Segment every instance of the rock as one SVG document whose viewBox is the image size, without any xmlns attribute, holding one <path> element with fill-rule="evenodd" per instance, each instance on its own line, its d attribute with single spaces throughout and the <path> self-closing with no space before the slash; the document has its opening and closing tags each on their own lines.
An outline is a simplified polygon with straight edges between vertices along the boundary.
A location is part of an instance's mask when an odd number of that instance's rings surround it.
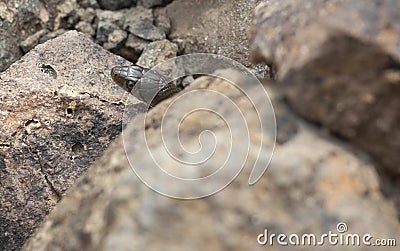
<svg viewBox="0 0 400 251">
<path fill-rule="evenodd" d="M 94 36 L 96 35 L 96 31 L 95 30 L 90 23 L 88 23 L 84 21 L 80 21 L 75 27 L 76 30 L 89 35 L 93 37 Z"/>
<path fill-rule="evenodd" d="M 155 26 L 159 28 L 167 35 L 170 33 L 171 27 L 171 23 L 169 18 L 166 13 L 166 9 L 161 9 L 161 8 L 159 9 L 155 9 L 154 11 L 155 21 L 154 19 Z"/>
<path fill-rule="evenodd" d="M 66 32 L 68 31 L 64 29 L 58 29 L 60 30 L 56 30 L 52 32 L 50 32 L 46 34 L 40 38 L 39 43 L 43 43 L 49 40 L 57 37 L 65 33 Z"/>
<path fill-rule="evenodd" d="M 124 46 L 116 51 L 114 52 L 117 54 L 132 62 L 136 62 L 140 56 L 144 49 L 150 42 L 146 40 L 140 38 L 132 34 L 129 34 Z"/>
<path fill-rule="evenodd" d="M 99 46 L 93 43 L 89 37 L 75 31 L 71 31 L 59 37 L 36 47 L 0 75 L 0 118 L 2 123 L 0 134 L 0 245 L 2 250 L 19 250 L 24 242 L 61 198 L 65 192 L 87 169 L 93 162 L 101 156 L 104 150 L 121 131 L 121 122 L 125 99 L 125 92 L 111 81 L 109 73 L 112 66 L 126 63 L 126 61 L 105 51 Z"/>
<path fill-rule="evenodd" d="M 54 22 L 54 27 L 52 27 L 52 30 L 63 29 L 72 29 L 77 22 L 78 24 L 79 18 L 78 14 L 77 16 L 77 11 L 79 8 L 78 4 L 77 4 L 76 0 L 70 0 L 68 1 L 58 1 L 56 8 L 57 8 L 56 15 Z M 58 0 L 53 0 L 56 1 Z"/>
<path fill-rule="evenodd" d="M 395 10 L 400 8 L 400 3 L 396 1 L 387 1 L 355 2 L 348 0 L 312 1 L 293 1 L 267 2 L 259 7 L 252 32 L 252 48 L 253 58 L 258 61 L 274 62 L 279 70 L 278 77 L 285 85 L 288 99 L 294 110 L 306 118 L 319 124 L 347 139 L 355 145 L 369 153 L 385 170 L 400 177 L 400 143 L 400 98 L 400 46 L 400 26 L 393 24 L 400 23 L 400 18 Z"/>
<path fill-rule="evenodd" d="M 126 32 L 120 29 L 119 28 L 117 25 L 111 23 L 105 22 L 99 22 L 96 34 L 96 39 L 99 44 L 102 45 L 105 43 L 109 42 L 111 38 L 116 31 L 116 34 L 121 34 L 124 32 L 125 32 L 125 36 L 127 36 Z"/>
<path fill-rule="evenodd" d="M 193 76 L 188 76 L 184 78 L 183 79 L 181 84 L 183 88 L 185 88 L 189 86 L 194 80 Z"/>
<path fill-rule="evenodd" d="M 96 9 L 100 8 L 99 4 L 98 4 L 97 0 L 78 0 L 79 5 L 84 8 L 91 8 Z"/>
<path fill-rule="evenodd" d="M 165 7 L 167 15 L 171 21 L 171 31 L 168 37 L 171 41 L 179 40 L 183 40 L 184 49 L 182 54 L 197 53 L 195 52 L 204 53 L 206 52 L 213 53 L 231 58 L 239 62 L 248 67 L 253 67 L 248 56 L 249 45 L 247 37 L 247 29 L 251 23 L 254 8 L 263 0 L 239 0 L 235 1 L 227 0 L 222 0 L 216 1 L 212 0 L 196 1 L 176 0 Z"/>
<path fill-rule="evenodd" d="M 127 14 L 128 10 L 113 11 L 105 10 L 96 10 L 96 18 L 98 23 L 107 23 L 114 24 L 121 28 L 122 28 Z"/>
<path fill-rule="evenodd" d="M 130 8 L 130 7 L 135 5 L 136 4 L 136 0 L 98 0 L 98 2 L 101 8 L 109 10 L 117 10 L 125 8 Z"/>
<path fill-rule="evenodd" d="M 96 15 L 96 11 L 92 8 L 84 8 L 86 9 L 81 8 L 77 10 L 77 15 L 79 16 L 79 20 L 82 22 L 86 22 L 90 24 L 92 23 Z"/>
<path fill-rule="evenodd" d="M 137 0 L 137 5 L 139 6 L 143 6 L 145 8 L 153 8 L 159 6 L 164 6 L 172 2 L 174 0 Z"/>
<path fill-rule="evenodd" d="M 21 57 L 22 53 L 19 47 L 20 42 L 43 28 L 43 22 L 40 18 L 41 11 L 40 4 L 38 1 L 29 0 L 31 1 L 14 0 L 4 2 L 3 0 L 0 4 L 0 71 L 5 70 L 10 65 Z"/>
<path fill-rule="evenodd" d="M 41 37 L 47 33 L 48 33 L 48 30 L 44 29 L 45 30 L 41 30 L 30 36 L 26 39 L 20 43 L 20 46 L 24 53 L 28 52 L 30 50 L 38 44 Z"/>
<path fill-rule="evenodd" d="M 164 117 L 167 108 L 174 103 L 171 99 L 152 109 L 146 116 L 147 148 L 136 140 L 124 148 L 122 138 L 117 139 L 102 158 L 68 193 L 35 234 L 25 245 L 23 250 L 127 250 L 131 249 L 144 250 L 265 250 L 266 246 L 257 244 L 257 237 L 267 229 L 270 234 L 313 234 L 319 236 L 330 231 L 336 235 L 338 222 L 346 222 L 350 234 L 370 234 L 376 238 L 398 238 L 400 231 L 394 206 L 380 193 L 377 174 L 371 164 L 362 160 L 329 138 L 322 138 L 307 124 L 300 120 L 297 135 L 275 149 L 275 153 L 270 167 L 258 184 L 250 187 L 247 182 L 252 166 L 251 161 L 247 161 L 241 174 L 228 186 L 217 194 L 201 199 L 186 201 L 168 198 L 160 195 L 145 186 L 131 171 L 126 154 L 134 158 L 136 163 L 146 168 L 154 166 L 154 159 L 145 157 L 149 148 L 159 159 L 168 172 L 176 164 L 169 155 L 163 154 L 164 149 L 163 140 L 170 140 L 177 128 L 171 126 L 175 121 L 182 122 L 179 126 L 179 136 L 187 149 L 198 149 L 198 135 L 204 128 L 211 129 L 216 137 L 224 137 L 227 130 L 225 123 L 207 113 L 192 114 L 181 120 L 186 113 L 186 105 L 198 105 L 203 108 L 205 98 L 210 106 L 225 111 L 225 118 L 232 121 L 229 128 L 233 130 L 239 126 L 238 121 L 234 119 L 222 97 L 212 98 L 202 95 L 195 95 L 183 100 L 179 107 L 175 106 L 168 115 Z M 263 132 L 267 149 L 273 146 L 272 136 L 268 126 L 256 131 L 258 117 L 252 110 L 252 106 L 240 91 L 224 80 L 203 76 L 194 81 L 185 93 L 195 90 L 212 90 L 228 96 L 241 110 L 248 121 L 251 144 L 256 143 Z M 123 132 L 138 140 L 141 136 L 140 123 L 134 123 Z M 260 91 L 252 85 L 248 94 L 256 104 L 262 100 Z M 221 140 L 218 145 L 219 149 L 213 157 L 224 159 L 220 149 L 229 149 L 229 140 Z M 374 247 L 342 245 L 340 250 L 374 250 Z M 281 100 L 280 95 L 268 89 L 275 106 L 285 106 L 275 100 Z M 251 159 L 259 155 L 251 147 L 247 156 Z M 273 250 L 287 250 L 287 246 L 280 246 L 274 242 Z M 163 139 L 160 135 L 161 119 L 165 119 Z M 161 182 L 159 186 L 173 188 L 175 184 Z M 225 76 L 237 76 L 237 72 L 227 71 Z M 308 250 L 320 250 L 320 246 L 309 246 Z M 247 84 L 239 80 L 235 83 L 242 87 Z M 274 121 L 265 121 L 270 126 Z M 387 250 L 397 250 L 394 246 Z"/>
<path fill-rule="evenodd" d="M 128 38 L 125 44 L 126 47 L 131 49 L 135 50 L 135 52 L 139 54 L 142 53 L 142 52 L 150 42 L 140 38 L 132 34 L 130 34 L 129 33 Z"/>
<path fill-rule="evenodd" d="M 139 7 L 130 9 L 126 16 L 125 22 L 123 28 L 133 34 L 143 39 L 152 41 L 164 39 L 166 38 L 165 32 L 153 25 L 154 21 L 152 10 Z"/>
<path fill-rule="evenodd" d="M 113 51 L 118 49 L 123 45 L 127 38 L 127 32 L 117 29 L 116 30 L 112 30 L 114 31 L 108 36 L 108 38 L 107 42 L 103 45 L 105 49 Z"/>
<path fill-rule="evenodd" d="M 4 25 L 9 25 L 2 22 L 0 20 L 0 38 L 1 36 L 0 43 L 0 72 L 8 68 L 9 64 L 10 65 L 17 60 L 22 56 L 22 52 L 18 45 L 18 42 L 16 37 L 11 34 L 5 29 L 3 29 Z"/>
<path fill-rule="evenodd" d="M 177 56 L 178 49 L 177 45 L 167 40 L 162 40 L 160 41 L 156 41 L 151 43 L 146 46 L 142 54 L 138 60 L 136 64 L 142 67 L 149 68 L 151 68 L 164 61 L 167 59 L 172 58 Z"/>
</svg>

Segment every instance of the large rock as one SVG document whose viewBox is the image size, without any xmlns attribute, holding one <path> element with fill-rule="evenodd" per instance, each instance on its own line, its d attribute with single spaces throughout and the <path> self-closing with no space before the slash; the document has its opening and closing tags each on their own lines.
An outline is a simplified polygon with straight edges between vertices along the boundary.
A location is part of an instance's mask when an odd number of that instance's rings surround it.
<svg viewBox="0 0 400 251">
<path fill-rule="evenodd" d="M 198 52 L 207 52 L 214 53 L 228 57 L 238 61 L 246 66 L 250 66 L 248 55 L 249 46 L 246 32 L 251 22 L 254 9 L 262 0 L 242 0 L 238 1 L 224 0 L 216 1 L 212 0 L 196 1 L 176 0 L 165 7 L 167 14 L 171 21 L 171 31 L 168 37 L 172 40 L 176 40 L 181 42 L 184 54 Z"/>
<path fill-rule="evenodd" d="M 346 0 L 314 1 L 291 1 L 269 1 L 258 7 L 254 25 L 252 31 L 252 50 L 253 58 L 258 61 L 274 63 L 278 69 L 278 77 L 285 85 L 288 99 L 293 109 L 306 118 L 319 124 L 337 134 L 349 140 L 357 146 L 371 154 L 378 163 L 385 168 L 385 172 L 399 176 L 400 150 L 400 41 L 400 17 L 398 13 L 400 2 L 393 0 L 356 1 Z"/>
<path fill-rule="evenodd" d="M 4 70 L 10 65 L 22 56 L 22 52 L 19 47 L 20 43 L 24 41 L 22 45 L 23 49 L 30 47 L 25 47 L 26 39 L 40 31 L 44 33 L 45 30 L 56 30 L 62 28 L 71 28 L 75 23 L 74 18 L 72 18 L 76 12 L 78 5 L 76 0 L 61 1 L 57 0 L 51 0 L 46 2 L 35 0 L 12 0 L 8 1 L 1 1 L 0 6 L 0 71 Z M 33 44 L 37 43 L 37 37 Z"/>
<path fill-rule="evenodd" d="M 0 134 L 0 244 L 2 250 L 18 250 L 26 239 L 61 198 L 64 193 L 86 170 L 101 155 L 103 151 L 120 132 L 125 92 L 111 81 L 109 73 L 112 66 L 127 63 L 123 59 L 107 52 L 92 42 L 90 38 L 83 34 L 71 31 L 58 38 L 38 46 L 0 75 L 0 116 L 2 123 Z"/>
<path fill-rule="evenodd" d="M 265 145 L 261 157 L 265 158 L 265 152 L 273 146 L 273 120 L 264 121 L 263 131 L 258 130 L 257 117 L 250 102 L 230 82 L 205 76 L 196 80 L 185 93 L 196 90 L 207 90 L 224 94 L 242 111 L 249 126 L 250 145 L 248 159 L 242 172 L 229 186 L 215 195 L 202 199 L 187 201 L 173 199 L 162 196 L 145 186 L 129 168 L 130 163 L 151 172 L 155 159 L 146 158 L 148 149 L 168 172 L 183 172 L 176 161 L 164 153 L 164 140 L 171 141 L 177 130 L 173 125 L 180 121 L 179 128 L 180 138 L 185 149 L 196 152 L 199 148 L 198 136 L 205 129 L 212 130 L 218 140 L 218 147 L 213 158 L 224 160 L 220 152 L 231 148 L 226 132 L 236 130 L 240 125 L 223 96 L 215 97 L 210 94 L 193 95 L 183 99 L 181 106 L 174 106 L 166 116 L 166 109 L 173 104 L 171 98 L 148 112 L 145 126 L 147 146 L 141 143 L 141 123 L 134 123 L 124 131 L 124 138 L 131 136 L 134 140 L 124 145 L 122 138 L 117 139 L 103 156 L 64 198 L 33 237 L 25 245 L 23 250 L 214 250 L 281 250 L 287 250 L 287 246 L 262 246 L 257 243 L 257 237 L 267 229 L 270 234 L 315 234 L 319 236 L 330 231 L 337 234 L 337 224 L 342 221 L 348 225 L 347 233 L 360 235 L 368 233 L 377 238 L 396 238 L 400 231 L 394 206 L 380 194 L 376 172 L 371 164 L 360 159 L 329 138 L 323 138 L 312 128 L 292 115 L 280 101 L 282 97 L 276 92 L 268 91 L 277 110 L 296 132 L 286 136 L 284 141 L 277 146 L 270 168 L 256 186 L 249 187 L 247 183 L 253 160 L 258 154 L 254 147 L 262 137 Z M 213 113 L 201 112 L 191 114 L 181 121 L 191 105 L 195 107 L 212 107 L 226 114 L 223 121 Z M 263 93 L 254 87 L 247 93 L 256 105 L 262 101 Z M 175 184 L 161 181 L 157 187 L 170 189 L 184 193 L 188 192 Z M 247 149 L 245 139 L 246 132 L 242 132 L 240 138 L 233 140 L 236 149 Z M 375 247 L 362 246 L 340 246 L 341 250 L 374 250 Z M 332 250 L 330 245 L 310 246 L 306 250 Z M 237 72 L 227 71 L 225 76 L 237 76 Z M 176 156 L 183 159 L 187 153 L 178 152 Z M 240 152 L 232 152 L 233 159 L 241 156 Z M 240 87 L 247 86 L 240 79 L 236 78 Z M 272 112 L 264 107 L 263 114 Z M 163 124 L 163 138 L 159 135 Z M 134 162 L 128 162 L 127 153 Z M 227 129 L 226 121 L 232 122 Z M 179 149 L 179 143 L 172 150 Z M 388 250 L 397 250 L 389 246 Z"/>
</svg>

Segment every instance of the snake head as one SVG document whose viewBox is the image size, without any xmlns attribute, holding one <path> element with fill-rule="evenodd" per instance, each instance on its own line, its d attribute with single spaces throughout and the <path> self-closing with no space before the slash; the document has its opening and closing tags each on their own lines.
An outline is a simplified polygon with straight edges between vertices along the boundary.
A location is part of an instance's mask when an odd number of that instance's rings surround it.
<svg viewBox="0 0 400 251">
<path fill-rule="evenodd" d="M 129 92 L 131 92 L 134 87 L 136 84 L 141 78 L 146 71 L 146 70 L 138 66 L 134 65 L 135 66 L 116 66 L 111 69 L 111 76 L 114 82 L 124 89 L 125 90 Z"/>
</svg>

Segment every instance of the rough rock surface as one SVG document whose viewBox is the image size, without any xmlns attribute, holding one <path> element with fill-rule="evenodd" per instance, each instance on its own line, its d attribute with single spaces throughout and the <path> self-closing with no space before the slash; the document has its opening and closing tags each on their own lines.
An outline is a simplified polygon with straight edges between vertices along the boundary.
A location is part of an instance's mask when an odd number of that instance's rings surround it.
<svg viewBox="0 0 400 251">
<path fill-rule="evenodd" d="M 278 69 L 278 79 L 284 83 L 289 104 L 302 116 L 321 125 L 336 134 L 347 139 L 356 146 L 369 153 L 378 164 L 382 189 L 397 202 L 397 207 L 400 215 L 400 170 L 399 166 L 400 160 L 400 39 L 400 17 L 397 11 L 400 7 L 400 2 L 391 0 L 362 2 L 346 0 L 316 1 L 303 1 L 269 1 L 259 6 L 252 31 L 252 53 L 255 60 L 274 63 Z"/>
<path fill-rule="evenodd" d="M 145 47 L 143 52 L 138 60 L 136 64 L 142 67 L 149 68 L 151 68 L 157 65 L 170 58 L 176 57 L 178 52 L 178 46 L 174 43 L 171 42 L 167 40 L 159 40 L 161 41 L 156 41 L 149 44 Z"/>
<path fill-rule="evenodd" d="M 142 6 L 146 8 L 151 8 L 159 6 L 163 6 L 168 4 L 172 2 L 174 0 L 137 0 L 137 4 L 138 6 Z"/>
<path fill-rule="evenodd" d="M 127 14 L 124 21 L 124 29 L 137 36 L 143 39 L 153 41 L 167 38 L 165 32 L 154 25 L 154 19 L 152 10 L 141 7 L 131 8 Z"/>
<path fill-rule="evenodd" d="M 55 31 L 61 29 L 69 29 L 73 28 L 80 18 L 77 14 L 78 5 L 76 0 L 61 1 L 57 0 L 42 1 L 34 0 L 12 0 L 8 1 L 0 1 L 0 71 L 4 71 L 7 67 L 20 58 L 23 54 L 19 47 L 21 42 L 26 41 L 30 37 L 34 45 L 39 40 L 33 35 L 42 36 L 49 31 Z M 22 44 L 23 49 L 31 49 L 30 46 L 26 47 Z"/>
<path fill-rule="evenodd" d="M 125 8 L 128 8 L 135 5 L 136 4 L 136 0 L 98 0 L 98 2 L 101 8 L 109 10 L 117 10 Z"/>
<path fill-rule="evenodd" d="M 124 98 L 125 92 L 112 82 L 109 74 L 111 66 L 127 62 L 120 57 L 110 54 L 94 43 L 86 35 L 72 31 L 60 37 L 38 46 L 0 75 L 0 117 L 2 124 L 0 135 L 0 250 L 12 250 L 20 248 L 26 239 L 61 198 L 64 193 L 74 182 L 101 155 L 103 151 L 121 131 L 121 120 L 124 107 Z"/>
<path fill-rule="evenodd" d="M 212 0 L 196 1 L 176 0 L 166 7 L 168 17 L 171 19 L 171 31 L 169 37 L 172 40 L 180 40 L 183 45 L 183 53 L 206 52 L 214 53 L 228 57 L 238 61 L 246 66 L 250 66 L 249 55 L 249 48 L 247 36 L 247 29 L 251 23 L 254 9 L 261 0 L 234 1 L 228 0 L 222 0 L 216 1 Z"/>
<path fill-rule="evenodd" d="M 348 224 L 348 233 L 369 233 L 376 238 L 395 238 L 399 236 L 400 230 L 393 204 L 382 196 L 379 189 L 377 175 L 372 165 L 346 150 L 341 143 L 333 143 L 333 139 L 321 137 L 313 128 L 297 119 L 280 103 L 281 95 L 270 88 L 269 94 L 280 113 L 285 113 L 288 119 L 295 119 L 297 132 L 286 138 L 285 142 L 277 145 L 271 165 L 258 184 L 249 187 L 247 183 L 252 162 L 247 162 L 243 171 L 228 187 L 213 196 L 198 200 L 186 201 L 167 198 L 156 193 L 145 186 L 133 173 L 129 166 L 121 138 L 115 141 L 103 156 L 64 198 L 36 233 L 25 245 L 23 250 L 108 250 L 112 249 L 129 250 L 264 250 L 287 250 L 287 246 L 262 246 L 257 243 L 257 236 L 267 230 L 271 233 L 279 234 L 326 233 L 330 231 L 337 233 L 336 226 L 340 221 Z M 204 77 L 196 80 L 187 90 L 208 89 L 225 94 L 243 111 L 249 124 L 254 126 L 255 119 L 251 104 L 227 81 Z M 181 138 L 188 149 L 198 149 L 198 134 L 210 126 L 217 137 L 226 132 L 225 124 L 205 119 L 208 115 L 200 113 L 186 118 L 179 129 Z M 164 156 L 160 129 L 161 119 L 171 100 L 167 100 L 149 112 L 146 122 L 148 145 L 156 156 Z M 144 147 L 133 142 L 127 151 L 141 166 L 152 166 L 152 159 L 143 158 Z M 183 104 L 180 109 L 173 109 L 168 117 L 165 135 L 174 135 L 175 128 L 167 126 L 170 122 L 179 121 L 184 114 L 179 114 L 186 108 Z M 206 103 L 224 110 L 226 104 L 219 98 L 209 98 Z M 198 95 L 185 100 L 191 104 L 204 105 L 204 95 Z M 340 246 L 341 250 L 374 250 L 374 247 L 358 246 Z M 139 136 L 138 123 L 124 131 L 125 135 Z M 251 142 L 255 143 L 260 137 L 258 130 L 249 130 Z M 272 146 L 270 131 L 264 130 L 266 147 Z M 255 103 L 259 102 L 260 92 L 250 91 Z M 172 160 L 168 158 L 161 162 L 173 167 Z M 310 246 L 306 250 L 322 250 L 320 246 Z M 219 146 L 228 147 L 227 141 L 221 141 Z M 250 150 L 249 159 L 258 155 Z M 226 76 L 234 76 L 236 72 L 228 71 Z M 329 244 L 322 249 L 332 250 Z M 175 185 L 161 183 L 161 187 Z M 231 129 L 239 125 L 233 122 Z M 236 83 L 244 84 L 239 79 Z"/>
</svg>

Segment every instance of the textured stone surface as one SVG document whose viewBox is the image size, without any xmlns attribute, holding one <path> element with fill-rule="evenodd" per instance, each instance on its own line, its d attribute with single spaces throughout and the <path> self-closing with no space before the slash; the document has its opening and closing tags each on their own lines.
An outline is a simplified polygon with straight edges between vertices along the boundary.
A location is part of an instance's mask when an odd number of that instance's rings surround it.
<svg viewBox="0 0 400 251">
<path fill-rule="evenodd" d="M 112 82 L 109 73 L 112 66 L 126 61 L 105 51 L 99 46 L 95 44 L 85 35 L 71 31 L 58 38 L 38 46 L 0 75 L 0 117 L 2 124 L 0 135 L 0 244 L 1 250 L 18 250 L 25 240 L 59 200 L 64 193 L 74 182 L 101 155 L 103 151 L 120 132 L 125 92 Z"/>
<path fill-rule="evenodd" d="M 149 44 L 145 47 L 143 52 L 138 60 L 136 64 L 142 67 L 149 68 L 151 68 L 164 61 L 170 58 L 177 57 L 178 47 L 175 43 L 173 43 L 167 40 L 162 40 L 160 41 L 156 41 Z"/>
<path fill-rule="evenodd" d="M 154 10 L 154 14 L 155 18 L 154 22 L 155 26 L 159 28 L 167 35 L 169 35 L 171 28 L 171 22 L 168 16 L 167 17 L 166 9 L 164 8 L 158 8 Z"/>
<path fill-rule="evenodd" d="M 48 32 L 46 29 L 43 29 L 30 36 L 26 39 L 20 43 L 20 46 L 23 52 L 25 53 L 32 49 L 34 47 L 39 43 L 40 38 Z"/>
<path fill-rule="evenodd" d="M 400 49 L 400 18 L 397 11 L 400 7 L 400 2 L 391 0 L 362 2 L 345 0 L 317 1 L 305 1 L 269 1 L 259 7 L 252 32 L 253 42 L 253 56 L 255 60 L 275 63 L 278 69 L 278 77 L 285 84 L 289 101 L 294 109 L 307 119 L 311 120 L 348 139 L 357 146 L 371 154 L 375 160 L 389 172 L 400 176 L 399 164 L 400 160 Z"/>
<path fill-rule="evenodd" d="M 99 5 L 97 1 L 97 0 L 79 0 L 77 1 L 81 7 L 86 8 L 92 8 L 96 9 L 101 7 Z"/>
<path fill-rule="evenodd" d="M 136 0 L 98 0 L 98 2 L 101 8 L 109 10 L 117 10 L 125 8 L 128 8 L 135 5 L 136 4 Z"/>
<path fill-rule="evenodd" d="M 154 19 L 153 14 L 151 9 L 146 9 L 142 7 L 138 7 L 130 9 L 126 16 L 125 21 L 123 28 L 133 34 L 143 39 L 152 41 L 164 39 L 167 37 L 164 31 L 154 25 Z"/>
<path fill-rule="evenodd" d="M 271 166 L 259 183 L 251 187 L 247 185 L 251 164 L 247 163 L 241 174 L 225 189 L 215 195 L 201 200 L 187 201 L 171 199 L 157 194 L 145 186 L 130 170 L 121 137 L 113 144 L 102 158 L 59 204 L 39 230 L 26 244 L 23 250 L 143 250 L 263 250 L 287 250 L 287 246 L 260 246 L 257 242 L 257 236 L 267 228 L 270 233 L 301 234 L 312 233 L 319 235 L 331 231 L 335 234 L 337 222 L 347 222 L 349 233 L 369 233 L 376 238 L 397 238 L 400 232 L 394 206 L 380 194 L 377 175 L 372 165 L 360 159 L 329 138 L 324 138 L 302 121 L 297 120 L 297 134 L 276 147 Z M 179 128 L 180 136 L 188 149 L 197 149 L 199 132 L 210 126 L 218 138 L 227 129 L 224 124 L 208 118 L 205 113 L 187 117 Z M 252 107 L 239 91 L 228 83 L 219 79 L 199 78 L 187 90 L 205 88 L 225 94 L 242 109 L 251 128 L 256 125 Z M 161 119 L 171 100 L 162 103 L 150 111 L 146 120 L 148 145 L 155 155 L 164 157 L 160 129 Z M 152 166 L 148 159 L 143 158 L 144 147 L 133 142 L 127 150 L 141 166 Z M 166 119 L 167 126 L 163 129 L 167 138 L 174 134 L 174 129 L 168 125 L 183 118 L 182 109 L 173 109 Z M 276 107 L 288 117 L 294 116 L 279 102 L 281 95 L 269 88 L 269 93 Z M 197 95 L 185 101 L 202 106 L 205 96 Z M 222 100 L 209 98 L 206 103 L 222 108 L 226 105 Z M 341 246 L 340 250 L 374 250 L 374 247 L 355 247 Z M 123 134 L 135 136 L 139 133 L 137 124 L 129 128 Z M 263 126 L 266 146 L 271 147 L 271 136 L 269 130 Z M 256 143 L 260 135 L 258 130 L 249 130 L 251 142 Z M 332 246 L 307 247 L 307 250 L 331 250 Z M 259 102 L 260 93 L 250 91 L 254 102 Z M 172 159 L 165 159 L 161 162 L 173 168 Z M 257 156 L 250 149 L 249 158 Z M 161 183 L 161 187 L 175 185 Z M 228 71 L 229 76 L 235 76 L 234 72 Z M 221 141 L 222 146 L 229 143 Z M 396 250 L 390 247 L 386 250 Z M 232 127 L 238 126 L 233 122 Z"/>
<path fill-rule="evenodd" d="M 50 32 L 46 34 L 40 38 L 39 43 L 43 43 L 49 40 L 57 37 L 65 33 L 66 32 L 68 31 L 64 29 L 59 29 L 57 30 L 56 30 L 52 32 Z"/>
<path fill-rule="evenodd" d="M 159 6 L 163 6 L 168 4 L 172 2 L 174 0 L 137 0 L 137 4 L 138 6 L 142 6 L 146 8 L 151 8 Z"/>
<path fill-rule="evenodd" d="M 116 25 L 111 23 L 105 22 L 99 22 L 98 27 L 96 34 L 96 38 L 99 44 L 103 45 L 104 47 L 105 48 L 110 50 L 112 49 L 116 49 L 119 47 L 121 47 L 127 38 L 127 34 L 128 33 L 123 30 L 119 29 L 120 28 Z"/>
<path fill-rule="evenodd" d="M 0 72 L 4 70 L 12 63 L 19 59 L 24 54 L 19 48 L 20 43 L 24 41 L 34 34 L 38 35 L 37 31 L 46 30 L 52 31 L 65 28 L 71 28 L 77 23 L 79 18 L 76 14 L 78 7 L 76 0 L 61 1 L 57 0 L 42 1 L 34 0 L 12 0 L 8 1 L 0 1 L 0 70 Z M 35 43 L 38 38 L 32 37 L 30 39 L 35 38 Z M 30 46 L 24 48 L 29 48 Z"/>
<path fill-rule="evenodd" d="M 217 1 L 213 0 L 196 1 L 176 0 L 166 7 L 168 17 L 171 19 L 171 31 L 169 37 L 172 40 L 178 39 L 182 40 L 184 54 L 198 52 L 207 52 L 214 53 L 228 57 L 238 61 L 246 66 L 251 66 L 248 56 L 249 45 L 246 33 L 252 19 L 254 9 L 261 0 L 242 0 L 238 1 L 224 0 Z"/>
</svg>

